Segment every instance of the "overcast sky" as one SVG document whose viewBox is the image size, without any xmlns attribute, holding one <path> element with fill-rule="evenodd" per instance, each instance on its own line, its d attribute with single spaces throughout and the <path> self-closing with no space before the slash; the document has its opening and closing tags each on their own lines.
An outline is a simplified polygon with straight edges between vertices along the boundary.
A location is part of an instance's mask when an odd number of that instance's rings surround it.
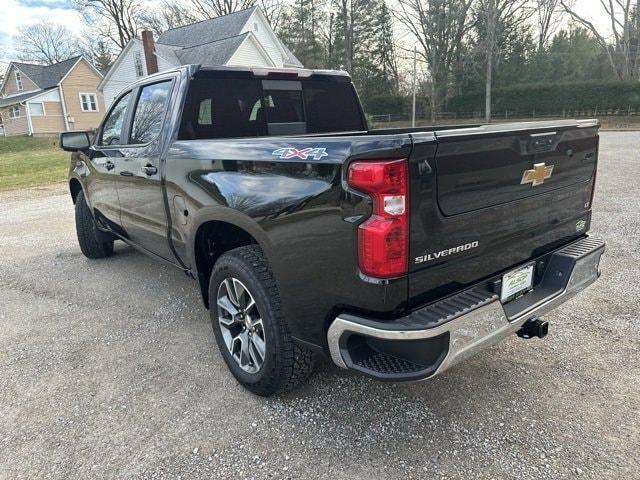
<svg viewBox="0 0 640 480">
<path fill-rule="evenodd" d="M 65 25 L 74 32 L 79 32 L 82 27 L 82 23 L 78 12 L 74 10 L 70 2 L 66 0 L 0 0 L 0 57 L 4 60 L 11 59 L 12 43 L 12 37 L 16 34 L 19 27 L 45 20 Z"/>
<path fill-rule="evenodd" d="M 78 12 L 74 10 L 69 0 L 0 0 L 0 61 L 6 62 L 12 59 L 12 37 L 16 34 L 19 27 L 45 20 L 64 25 L 74 33 L 79 33 L 83 27 L 82 20 Z M 599 0 L 575 0 L 577 9 L 581 14 L 606 28 L 607 21 L 600 12 Z"/>
</svg>

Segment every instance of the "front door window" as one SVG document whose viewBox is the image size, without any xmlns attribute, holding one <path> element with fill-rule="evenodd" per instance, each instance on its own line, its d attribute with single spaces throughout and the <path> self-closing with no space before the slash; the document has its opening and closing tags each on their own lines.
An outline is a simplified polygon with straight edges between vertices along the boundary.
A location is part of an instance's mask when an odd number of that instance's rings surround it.
<svg viewBox="0 0 640 480">
<path fill-rule="evenodd" d="M 99 145 L 103 146 L 120 145 L 127 142 L 120 141 L 131 95 L 130 91 L 117 102 L 110 112 L 104 123 L 100 140 L 99 141 Z"/>
</svg>

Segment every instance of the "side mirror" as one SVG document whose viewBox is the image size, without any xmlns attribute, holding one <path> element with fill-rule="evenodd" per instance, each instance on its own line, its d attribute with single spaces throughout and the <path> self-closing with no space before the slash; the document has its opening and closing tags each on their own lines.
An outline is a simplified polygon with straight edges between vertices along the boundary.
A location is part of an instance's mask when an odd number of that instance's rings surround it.
<svg viewBox="0 0 640 480">
<path fill-rule="evenodd" d="M 59 142 L 59 147 L 66 151 L 73 152 L 80 151 L 88 149 L 90 145 L 90 141 L 89 137 L 88 132 L 83 131 L 81 132 L 64 132 L 60 133 Z"/>
</svg>

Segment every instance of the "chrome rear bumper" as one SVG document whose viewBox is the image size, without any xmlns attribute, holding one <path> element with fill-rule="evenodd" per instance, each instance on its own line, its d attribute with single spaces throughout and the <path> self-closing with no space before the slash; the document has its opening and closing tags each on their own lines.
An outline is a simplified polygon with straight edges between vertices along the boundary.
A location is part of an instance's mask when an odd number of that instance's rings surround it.
<svg viewBox="0 0 640 480">
<path fill-rule="evenodd" d="M 380 321 L 344 314 L 337 317 L 329 327 L 327 337 L 332 360 L 340 367 L 353 369 L 382 380 L 398 381 L 424 379 L 442 372 L 453 365 L 498 342 L 508 335 L 518 331 L 527 320 L 545 314 L 592 284 L 600 276 L 599 263 L 606 246 L 603 240 L 586 237 L 546 256 L 544 271 L 533 290 L 510 302 L 502 304 L 497 293 L 492 292 L 487 281 L 422 308 L 405 317 L 392 321 Z"/>
</svg>

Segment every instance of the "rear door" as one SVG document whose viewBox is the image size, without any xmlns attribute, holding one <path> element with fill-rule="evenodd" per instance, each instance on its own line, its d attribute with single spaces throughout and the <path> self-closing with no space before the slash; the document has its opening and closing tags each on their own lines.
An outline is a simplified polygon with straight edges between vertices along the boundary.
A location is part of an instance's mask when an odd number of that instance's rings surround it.
<svg viewBox="0 0 640 480">
<path fill-rule="evenodd" d="M 172 91 L 174 78 L 164 80 L 142 86 L 134 91 L 133 115 L 128 134 L 128 144 L 125 149 L 118 178 L 118 192 L 120 201 L 122 225 L 128 238 L 134 243 L 167 260 L 176 261 L 168 241 L 168 221 L 162 186 L 160 167 L 163 138 L 161 134 L 168 104 Z"/>
<path fill-rule="evenodd" d="M 438 143 L 435 157 L 432 150 L 422 149 L 420 136 L 415 134 L 412 161 L 413 173 L 411 194 L 410 295 L 412 303 L 418 304 L 453 290 L 458 289 L 544 253 L 585 233 L 589 227 L 592 189 L 597 160 L 598 126 L 596 121 L 563 121 L 497 125 L 436 131 Z"/>
</svg>

